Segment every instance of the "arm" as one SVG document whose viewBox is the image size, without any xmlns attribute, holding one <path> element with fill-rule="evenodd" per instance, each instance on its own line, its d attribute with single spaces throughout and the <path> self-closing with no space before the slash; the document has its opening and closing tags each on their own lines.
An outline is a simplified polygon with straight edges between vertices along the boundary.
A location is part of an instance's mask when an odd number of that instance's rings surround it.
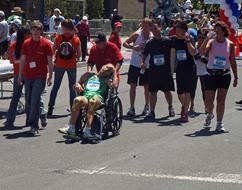
<svg viewBox="0 0 242 190">
<path fill-rule="evenodd" d="M 195 45 L 195 43 L 189 34 L 187 35 L 185 41 L 186 39 L 187 46 L 189 53 L 193 56 L 195 56 L 196 52 Z"/>
<path fill-rule="evenodd" d="M 93 74 L 94 76 L 94 73 L 86 72 L 86 73 L 82 75 L 78 82 L 73 86 L 74 90 L 76 90 L 78 92 L 83 92 L 84 90 L 84 84 Z"/>
<path fill-rule="evenodd" d="M 130 44 L 136 43 L 134 42 L 137 40 L 138 36 L 138 34 L 137 33 L 133 33 L 123 44 L 124 47 L 128 49 L 134 49 L 134 46 Z"/>
<path fill-rule="evenodd" d="M 229 57 L 231 65 L 234 76 L 234 81 L 233 86 L 236 87 L 238 83 L 238 79 L 237 66 L 236 62 L 235 49 L 235 45 L 232 43 L 231 42 L 230 49 L 230 59 Z"/>
<path fill-rule="evenodd" d="M 53 60 L 53 56 L 47 56 L 48 64 L 48 75 L 49 75 L 47 79 L 47 85 L 50 86 L 52 85 L 52 79 L 54 67 L 52 60 Z"/>
<path fill-rule="evenodd" d="M 19 85 L 23 85 L 23 80 L 22 76 L 24 67 L 25 65 L 26 59 L 26 55 L 21 55 L 19 69 L 18 84 Z"/>
<path fill-rule="evenodd" d="M 81 47 L 81 43 L 80 43 L 77 49 L 77 60 L 79 60 L 82 54 Z"/>
</svg>

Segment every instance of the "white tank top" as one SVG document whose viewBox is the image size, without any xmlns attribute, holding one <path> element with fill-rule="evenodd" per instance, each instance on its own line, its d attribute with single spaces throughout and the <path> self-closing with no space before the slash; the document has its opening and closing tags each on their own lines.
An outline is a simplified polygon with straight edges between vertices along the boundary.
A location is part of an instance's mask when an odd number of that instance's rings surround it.
<svg viewBox="0 0 242 190">
<path fill-rule="evenodd" d="M 132 50 L 131 60 L 130 61 L 130 65 L 140 68 L 141 62 L 142 60 L 142 56 L 143 50 L 142 51 L 138 51 Z M 142 31 L 138 31 L 137 33 L 139 34 L 134 44 L 134 46 L 144 44 L 142 43 L 147 43 L 152 37 L 151 32 L 148 39 L 145 39 L 144 35 Z M 149 63 L 149 57 L 147 57 L 145 61 L 146 66 L 148 67 Z"/>
</svg>

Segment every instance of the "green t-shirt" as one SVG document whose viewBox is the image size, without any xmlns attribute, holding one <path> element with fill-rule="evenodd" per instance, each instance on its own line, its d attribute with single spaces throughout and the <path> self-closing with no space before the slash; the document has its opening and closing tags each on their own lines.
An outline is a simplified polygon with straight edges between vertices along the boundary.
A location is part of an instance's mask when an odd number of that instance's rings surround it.
<svg viewBox="0 0 242 190">
<path fill-rule="evenodd" d="M 98 96 L 100 99 L 102 103 L 104 100 L 103 96 L 106 91 L 108 87 L 106 81 L 106 79 L 100 79 L 96 76 L 98 75 L 92 75 L 84 84 L 84 91 L 83 95 L 89 100 L 95 96 Z"/>
</svg>

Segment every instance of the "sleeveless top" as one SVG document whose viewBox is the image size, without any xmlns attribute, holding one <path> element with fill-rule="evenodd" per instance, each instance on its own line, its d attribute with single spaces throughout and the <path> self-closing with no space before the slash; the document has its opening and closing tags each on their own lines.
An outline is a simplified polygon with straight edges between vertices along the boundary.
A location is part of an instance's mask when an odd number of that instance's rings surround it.
<svg viewBox="0 0 242 190">
<path fill-rule="evenodd" d="M 139 51 L 132 50 L 131 60 L 130 61 L 130 65 L 134 66 L 138 68 L 140 68 L 140 66 L 142 59 L 143 50 Z M 144 43 L 146 44 L 152 37 L 151 33 L 149 37 L 147 40 L 146 40 L 142 31 L 138 31 L 138 35 L 139 34 L 134 44 L 134 46 L 138 45 L 142 45 L 140 44 Z M 149 61 L 148 56 L 145 61 L 145 63 L 148 67 Z"/>
<path fill-rule="evenodd" d="M 212 46 L 209 52 L 209 58 L 207 68 L 210 69 L 214 69 L 221 70 L 230 69 L 230 67 L 231 67 L 229 58 L 230 54 L 230 44 L 228 39 L 227 39 L 222 43 L 220 43 L 215 40 L 212 42 Z"/>
</svg>

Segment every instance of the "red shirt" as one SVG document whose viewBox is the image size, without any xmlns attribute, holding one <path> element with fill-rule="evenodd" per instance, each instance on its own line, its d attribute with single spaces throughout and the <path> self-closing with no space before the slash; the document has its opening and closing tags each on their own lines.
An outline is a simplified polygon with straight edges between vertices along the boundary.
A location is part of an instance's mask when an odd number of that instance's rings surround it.
<svg viewBox="0 0 242 190">
<path fill-rule="evenodd" d="M 16 45 L 16 41 L 10 44 L 8 52 L 10 63 L 13 64 L 14 72 L 15 75 L 18 75 L 19 73 L 19 62 L 16 62 L 15 53 Z"/>
<path fill-rule="evenodd" d="M 89 24 L 88 26 L 88 24 L 84 22 L 80 22 L 79 25 L 78 23 L 76 27 L 78 31 L 78 36 L 84 36 L 90 38 Z"/>
<path fill-rule="evenodd" d="M 75 54 L 71 59 L 67 60 L 61 59 L 58 54 L 57 52 L 56 54 L 56 62 L 55 66 L 59 68 L 69 69 L 74 68 L 78 67 L 77 66 L 77 53 L 75 53 Z M 81 43 L 78 37 L 76 36 L 74 36 L 74 38 L 73 36 L 71 40 L 70 38 L 70 41 L 75 51 L 77 52 L 78 47 L 79 48 Z M 55 44 L 58 48 L 60 46 L 63 41 L 63 39 L 62 35 L 57 35 L 55 40 Z"/>
<path fill-rule="evenodd" d="M 101 70 L 102 66 L 106 64 L 111 63 L 112 63 L 115 67 L 117 62 L 121 62 L 123 61 L 123 57 L 121 53 L 121 52 L 116 45 L 110 42 L 107 42 L 105 49 L 101 49 L 99 48 L 95 45 L 90 49 L 90 53 L 88 61 L 88 63 L 91 63 L 96 65 L 96 68 L 98 72 Z"/>
<path fill-rule="evenodd" d="M 121 39 L 118 34 L 114 33 L 113 32 L 110 36 L 109 41 L 117 45 L 117 47 L 121 50 L 122 43 Z"/>
<path fill-rule="evenodd" d="M 25 69 L 25 73 L 22 74 L 28 79 L 46 79 L 46 76 L 48 72 L 48 61 L 47 57 L 53 55 L 51 43 L 46 39 L 42 37 L 41 36 L 40 41 L 37 42 L 30 38 L 24 41 L 24 43 L 22 47 L 22 55 L 26 55 Z"/>
<path fill-rule="evenodd" d="M 172 36 L 176 35 L 176 28 L 174 27 L 172 28 L 171 28 L 168 34 L 168 36 Z"/>
</svg>

